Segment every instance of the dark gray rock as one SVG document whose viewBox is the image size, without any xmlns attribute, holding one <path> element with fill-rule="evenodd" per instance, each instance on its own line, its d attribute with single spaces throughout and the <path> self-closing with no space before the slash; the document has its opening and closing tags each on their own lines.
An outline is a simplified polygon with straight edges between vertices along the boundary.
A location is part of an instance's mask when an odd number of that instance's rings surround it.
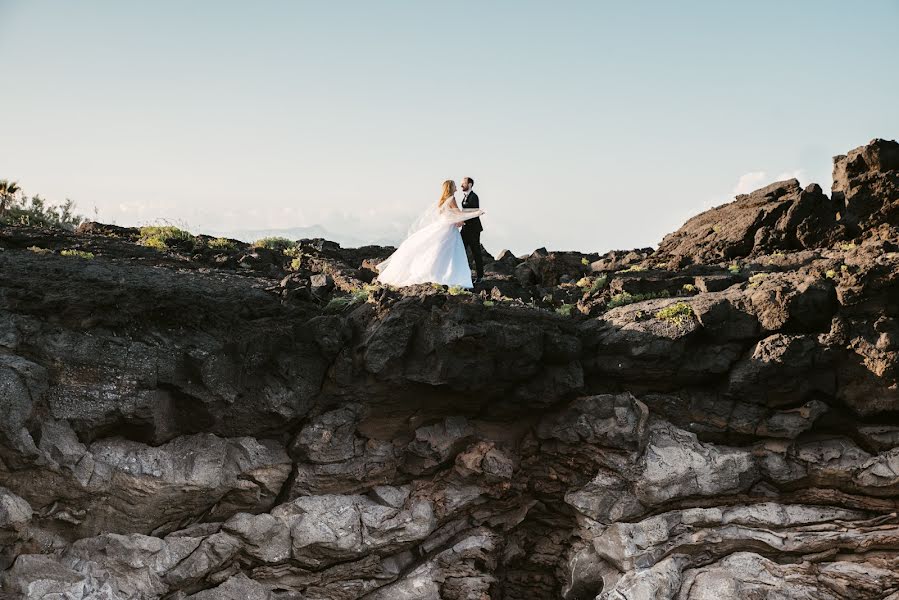
<svg viewBox="0 0 899 600">
<path fill-rule="evenodd" d="M 781 182 L 692 219 L 659 248 L 592 254 L 539 250 L 522 259 L 505 252 L 489 265 L 486 284 L 471 295 L 426 284 L 400 289 L 372 286 L 366 301 L 325 309 L 330 294 L 348 297 L 374 277 L 370 268 L 394 250 L 380 247 L 346 249 L 325 240 L 300 240 L 289 252 L 209 247 L 209 237 L 191 237 L 162 250 L 135 245 L 136 231 L 93 224 L 74 232 L 0 224 L 0 584 L 11 597 L 87 598 L 478 599 L 762 598 L 892 598 L 898 589 L 899 539 L 895 498 L 899 491 L 899 244 L 896 216 L 894 144 L 878 141 L 838 159 L 833 201 L 818 186 Z M 64 257 L 58 252 L 72 247 L 95 253 L 93 260 Z"/>
<path fill-rule="evenodd" d="M 843 231 L 836 221 L 840 206 L 823 194 L 819 186 L 810 186 L 803 191 L 795 178 L 787 181 L 774 183 L 748 194 L 740 195 L 731 203 L 708 210 L 688 220 L 682 228 L 663 239 L 655 255 L 659 259 L 685 259 L 694 263 L 728 260 L 776 250 L 796 250 L 824 245 L 842 237 Z"/>
<path fill-rule="evenodd" d="M 334 280 L 329 274 L 317 274 L 310 277 L 310 285 L 313 295 L 320 297 L 324 297 L 328 295 L 334 287 Z"/>
</svg>

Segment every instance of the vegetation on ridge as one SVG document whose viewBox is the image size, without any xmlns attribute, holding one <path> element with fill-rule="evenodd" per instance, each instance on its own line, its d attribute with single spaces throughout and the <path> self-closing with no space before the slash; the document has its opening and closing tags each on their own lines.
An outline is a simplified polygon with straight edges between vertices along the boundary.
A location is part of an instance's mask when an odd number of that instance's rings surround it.
<svg viewBox="0 0 899 600">
<path fill-rule="evenodd" d="M 68 198 L 63 204 L 56 206 L 47 204 L 46 200 L 37 195 L 28 198 L 17 183 L 6 180 L 0 180 L 0 224 L 9 225 L 13 224 L 43 227 L 59 227 L 71 230 L 84 221 L 84 217 L 74 213 L 75 203 Z"/>
<path fill-rule="evenodd" d="M 211 240 L 207 243 L 208 247 L 215 250 L 223 250 L 228 251 L 235 250 L 236 246 L 234 242 L 228 239 L 219 237 Z"/>
<path fill-rule="evenodd" d="M 186 231 L 174 226 L 166 225 L 164 226 L 145 226 L 140 228 L 140 236 L 138 243 L 144 246 L 154 248 L 158 250 L 167 250 L 172 247 L 190 244 L 192 248 L 195 243 L 195 239 L 193 235 Z"/>
<path fill-rule="evenodd" d="M 275 251 L 283 252 L 295 245 L 295 242 L 283 237 L 266 237 L 257 240 L 253 243 L 253 247 L 264 248 Z"/>
</svg>

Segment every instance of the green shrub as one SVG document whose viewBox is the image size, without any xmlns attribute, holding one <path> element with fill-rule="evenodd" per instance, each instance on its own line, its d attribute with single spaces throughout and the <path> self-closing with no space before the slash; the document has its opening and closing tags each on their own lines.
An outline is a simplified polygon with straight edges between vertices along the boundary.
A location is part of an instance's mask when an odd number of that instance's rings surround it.
<svg viewBox="0 0 899 600">
<path fill-rule="evenodd" d="M 208 241 L 208 247 L 212 249 L 219 250 L 224 250 L 228 251 L 235 250 L 236 246 L 233 241 L 225 238 L 216 238 Z"/>
<path fill-rule="evenodd" d="M 174 246 L 187 242 L 192 246 L 195 242 L 195 238 L 190 233 L 175 226 L 146 226 L 140 228 L 140 236 L 138 243 L 141 245 L 159 250 L 166 250 Z"/>
<path fill-rule="evenodd" d="M 693 318 L 694 313 L 690 304 L 683 302 L 678 302 L 655 313 L 655 317 L 660 320 L 668 321 L 677 325 L 680 325 Z"/>
<path fill-rule="evenodd" d="M 60 227 L 71 231 L 85 219 L 81 216 L 74 213 L 74 203 L 69 198 L 61 205 L 56 206 L 47 204 L 46 200 L 37 195 L 27 198 L 17 183 L 4 180 L 0 180 L 0 224 L 16 224 L 43 227 Z"/>
<path fill-rule="evenodd" d="M 284 249 L 283 252 L 287 257 L 296 258 L 300 258 L 302 254 L 302 251 L 299 245 L 294 244 L 294 245 Z"/>
<path fill-rule="evenodd" d="M 829 269 L 825 274 L 825 277 L 829 279 L 835 279 L 837 275 L 837 271 L 833 269 Z"/>
<path fill-rule="evenodd" d="M 471 292 L 461 287 L 462 286 L 450 286 L 448 289 L 448 293 L 453 296 L 462 295 L 472 295 Z"/>
<path fill-rule="evenodd" d="M 490 300 L 486 300 L 482 302 L 485 307 L 492 307 L 495 305 L 494 301 Z"/>
<path fill-rule="evenodd" d="M 686 293 L 692 294 L 696 292 L 696 288 L 695 285 L 691 284 L 685 284 L 682 286 L 682 290 Z"/>
<path fill-rule="evenodd" d="M 561 306 L 555 309 L 556 313 L 562 316 L 567 317 L 571 316 L 574 306 L 573 304 L 563 303 Z"/>
<path fill-rule="evenodd" d="M 379 288 L 375 286 L 366 285 L 362 287 L 364 288 L 357 289 L 351 292 L 354 302 L 364 302 L 369 300 L 373 292 Z"/>
<path fill-rule="evenodd" d="M 844 251 L 850 251 L 856 249 L 856 244 L 853 242 L 849 242 L 847 243 L 841 243 L 840 245 L 840 249 Z"/>
<path fill-rule="evenodd" d="M 148 238 L 139 240 L 139 244 L 148 247 L 158 250 L 163 251 L 168 250 L 168 245 L 161 238 L 155 237 Z"/>
<path fill-rule="evenodd" d="M 740 265 L 735 262 L 730 265 L 729 264 L 728 271 L 733 274 L 738 274 L 740 273 L 742 269 Z"/>
<path fill-rule="evenodd" d="M 60 255 L 70 257 L 75 257 L 83 259 L 94 259 L 94 254 L 90 252 L 70 249 L 60 251 Z"/>
<path fill-rule="evenodd" d="M 266 237 L 255 241 L 252 245 L 258 248 L 266 248 L 270 250 L 283 252 L 289 247 L 294 246 L 294 242 L 284 237 Z"/>
<path fill-rule="evenodd" d="M 590 261 L 585 257 L 584 256 L 581 260 L 581 264 L 585 266 L 589 266 L 590 265 Z"/>
<path fill-rule="evenodd" d="M 764 280 L 770 276 L 770 274 L 765 272 L 757 273 L 749 277 L 749 287 L 756 287 Z"/>
<path fill-rule="evenodd" d="M 592 285 L 589 290 L 589 294 L 594 294 L 598 292 L 606 287 L 608 282 L 608 278 L 606 275 L 602 275 L 595 278 Z"/>
<path fill-rule="evenodd" d="M 634 264 L 625 269 L 618 271 L 619 274 L 624 273 L 639 272 L 646 271 L 646 267 L 639 265 Z"/>
<path fill-rule="evenodd" d="M 332 298 L 324 308 L 324 312 L 339 312 L 344 310 L 353 303 L 353 296 L 340 296 Z"/>
<path fill-rule="evenodd" d="M 380 286 L 374 285 L 366 285 L 360 288 L 350 291 L 348 295 L 332 298 L 324 309 L 327 312 L 340 312 L 352 306 L 366 302 L 371 298 L 372 293 L 380 289 Z"/>
<path fill-rule="evenodd" d="M 290 265 L 291 270 L 296 271 L 300 270 L 302 262 L 301 258 L 297 257 L 292 259 Z"/>
<path fill-rule="evenodd" d="M 666 298 L 671 296 L 667 290 L 656 293 L 636 294 L 631 294 L 627 292 L 616 294 L 611 298 L 606 307 L 608 309 L 610 309 L 646 300 L 660 298 Z"/>
<path fill-rule="evenodd" d="M 38 254 L 52 254 L 52 250 L 35 246 L 31 246 L 27 248 L 27 249 L 32 252 Z"/>
</svg>

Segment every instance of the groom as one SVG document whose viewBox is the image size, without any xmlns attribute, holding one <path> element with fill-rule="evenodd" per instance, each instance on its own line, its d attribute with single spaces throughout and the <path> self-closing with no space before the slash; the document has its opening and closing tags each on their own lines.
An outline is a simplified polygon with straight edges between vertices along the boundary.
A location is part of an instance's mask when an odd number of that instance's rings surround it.
<svg viewBox="0 0 899 600">
<path fill-rule="evenodd" d="M 474 259 L 476 270 L 476 279 L 472 282 L 476 284 L 480 283 L 483 277 L 483 259 L 480 247 L 480 234 L 483 229 L 479 216 L 465 221 L 460 231 L 464 246 L 470 251 Z M 461 204 L 462 208 L 479 208 L 479 199 L 477 195 L 473 190 L 474 181 L 471 177 L 466 177 L 461 180 L 461 189 L 463 194 L 463 198 Z"/>
</svg>

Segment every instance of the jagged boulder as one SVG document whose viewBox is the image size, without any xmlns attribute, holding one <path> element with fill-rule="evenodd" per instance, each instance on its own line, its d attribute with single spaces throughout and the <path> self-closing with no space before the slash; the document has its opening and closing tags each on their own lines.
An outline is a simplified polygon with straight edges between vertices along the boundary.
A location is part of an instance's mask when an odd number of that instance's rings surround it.
<svg viewBox="0 0 899 600">
<path fill-rule="evenodd" d="M 598 259 L 590 263 L 590 270 L 595 273 L 613 272 L 629 268 L 640 264 L 653 253 L 653 248 L 641 248 L 633 250 L 617 250 L 611 251 L 603 255 Z"/>
<path fill-rule="evenodd" d="M 854 226 L 857 232 L 873 229 L 882 224 L 899 227 L 899 143 L 882 139 L 874 139 L 866 145 L 855 149 L 846 154 L 834 157 L 832 194 L 835 202 L 839 205 L 847 221 Z"/>
<path fill-rule="evenodd" d="M 798 250 L 826 245 L 842 236 L 844 227 L 836 221 L 840 206 L 826 196 L 817 184 L 811 184 L 803 190 L 796 179 L 774 183 L 751 193 L 737 196 L 734 202 L 708 210 L 690 219 L 678 230 L 663 239 L 655 255 L 658 259 L 671 258 L 681 262 L 698 263 L 724 261 L 766 252 Z"/>
<path fill-rule="evenodd" d="M 591 270 L 589 266 L 597 258 L 597 254 L 584 254 L 577 252 L 548 252 L 542 248 L 534 251 L 527 259 L 526 263 L 535 274 L 536 282 L 545 287 L 555 286 L 566 281 L 575 281 Z"/>
</svg>

